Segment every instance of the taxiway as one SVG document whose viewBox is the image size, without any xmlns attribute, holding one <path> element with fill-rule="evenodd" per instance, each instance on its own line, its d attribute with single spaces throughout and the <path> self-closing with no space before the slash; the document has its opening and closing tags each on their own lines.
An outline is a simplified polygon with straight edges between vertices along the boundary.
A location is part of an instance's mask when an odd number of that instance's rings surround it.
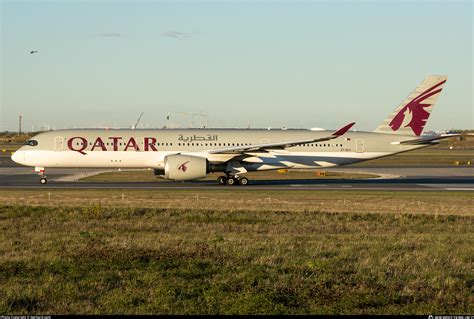
<svg viewBox="0 0 474 319">
<path fill-rule="evenodd" d="M 415 167 L 385 168 L 381 167 L 371 168 L 362 168 L 340 167 L 328 170 L 343 172 L 352 172 L 377 174 L 383 177 L 375 179 L 315 179 L 305 180 L 299 179 L 291 180 L 252 180 L 248 186 L 221 186 L 212 181 L 175 182 L 171 181 L 141 182 L 97 182 L 75 181 L 67 176 L 84 176 L 98 172 L 100 170 L 49 169 L 47 173 L 49 180 L 48 185 L 40 185 L 38 176 L 34 173 L 32 168 L 20 167 L 9 161 L 4 161 L 0 167 L 0 188 L 24 189 L 126 189 L 201 190 L 225 189 L 272 190 L 352 190 L 375 191 L 430 191 L 434 190 L 449 191 L 474 191 L 474 167 Z"/>
</svg>

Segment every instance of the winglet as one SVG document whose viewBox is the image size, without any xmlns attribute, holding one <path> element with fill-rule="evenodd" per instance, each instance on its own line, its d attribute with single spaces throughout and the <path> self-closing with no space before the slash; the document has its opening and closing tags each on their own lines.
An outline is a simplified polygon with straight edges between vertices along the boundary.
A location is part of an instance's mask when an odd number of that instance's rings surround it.
<svg viewBox="0 0 474 319">
<path fill-rule="evenodd" d="M 332 134 L 332 136 L 341 136 L 345 134 L 355 123 L 355 122 L 348 124 L 345 126 L 341 128 Z"/>
</svg>

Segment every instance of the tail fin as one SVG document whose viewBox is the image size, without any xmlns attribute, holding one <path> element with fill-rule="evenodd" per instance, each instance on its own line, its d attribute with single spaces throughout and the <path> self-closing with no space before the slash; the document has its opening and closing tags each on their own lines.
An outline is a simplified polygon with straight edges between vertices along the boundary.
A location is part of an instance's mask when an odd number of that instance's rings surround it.
<svg viewBox="0 0 474 319">
<path fill-rule="evenodd" d="M 433 107 L 447 79 L 447 76 L 428 76 L 424 81 L 420 83 L 416 89 L 406 98 L 384 122 L 376 128 L 375 132 L 397 134 L 420 136 L 429 117 Z"/>
</svg>

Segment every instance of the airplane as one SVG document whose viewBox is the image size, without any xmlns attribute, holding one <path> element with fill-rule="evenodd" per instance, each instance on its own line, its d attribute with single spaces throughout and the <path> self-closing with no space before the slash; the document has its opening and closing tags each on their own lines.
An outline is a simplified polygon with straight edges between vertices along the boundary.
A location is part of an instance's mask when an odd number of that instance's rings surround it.
<svg viewBox="0 0 474 319">
<path fill-rule="evenodd" d="M 247 185 L 250 181 L 244 176 L 245 172 L 284 169 L 315 169 L 346 165 L 417 149 L 435 144 L 440 140 L 454 135 L 443 135 L 423 137 L 422 133 L 435 103 L 447 80 L 447 76 L 427 76 L 406 99 L 372 132 L 348 131 L 355 123 L 348 124 L 335 131 L 301 129 L 69 129 L 44 132 L 35 136 L 11 156 L 12 160 L 19 164 L 34 167 L 39 174 L 41 184 L 47 184 L 45 168 L 142 168 L 153 169 L 155 176 L 171 180 L 180 181 L 200 179 L 213 172 L 223 173 L 216 181 L 222 185 Z"/>
</svg>

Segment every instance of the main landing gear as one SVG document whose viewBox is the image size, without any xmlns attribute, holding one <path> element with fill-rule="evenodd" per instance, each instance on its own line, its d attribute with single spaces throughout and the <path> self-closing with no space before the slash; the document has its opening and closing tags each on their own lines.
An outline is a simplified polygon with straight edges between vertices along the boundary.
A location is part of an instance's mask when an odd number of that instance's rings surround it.
<svg viewBox="0 0 474 319">
<path fill-rule="evenodd" d="M 242 186 L 248 185 L 249 181 L 246 177 L 241 177 L 237 175 L 228 175 L 226 176 L 219 176 L 217 180 L 218 184 L 223 185 L 231 185 L 229 186 L 236 185 L 244 185 Z"/>
</svg>

